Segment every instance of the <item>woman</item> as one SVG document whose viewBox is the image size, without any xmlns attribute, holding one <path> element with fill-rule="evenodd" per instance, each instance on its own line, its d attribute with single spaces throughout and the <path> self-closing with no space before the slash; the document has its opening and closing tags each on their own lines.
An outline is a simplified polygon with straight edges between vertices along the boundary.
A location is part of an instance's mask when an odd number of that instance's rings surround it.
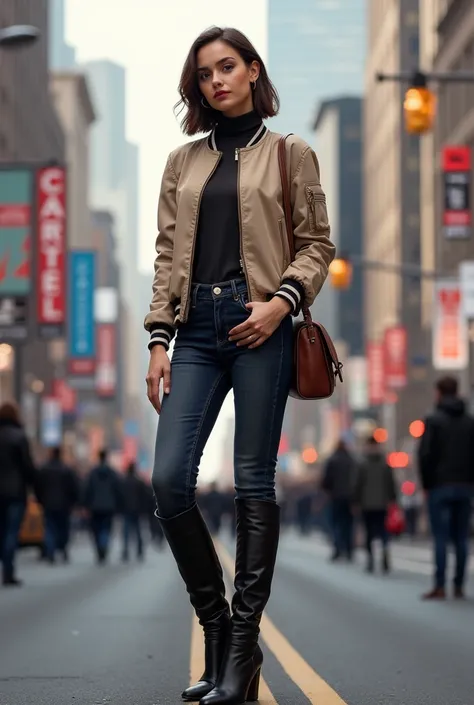
<svg viewBox="0 0 474 705">
<path fill-rule="evenodd" d="M 297 314 L 303 302 L 311 304 L 323 283 L 335 250 L 330 240 L 325 201 L 315 154 L 300 138 L 290 137 L 287 145 L 297 257 L 291 263 L 287 245 L 277 150 L 280 136 L 269 131 L 261 121 L 278 113 L 278 98 L 261 58 L 245 36 L 234 29 L 211 28 L 194 41 L 184 66 L 179 88 L 183 106 L 187 109 L 181 126 L 187 135 L 211 131 L 208 136 L 177 148 L 168 158 L 160 193 L 153 299 L 144 325 L 150 333 L 151 358 L 147 379 L 148 397 L 161 415 L 157 437 L 153 484 L 159 517 L 205 635 L 205 671 L 200 682 L 184 691 L 183 700 L 200 700 L 202 705 L 221 704 L 233 705 L 257 698 L 262 655 L 258 642 L 260 617 L 269 597 L 279 537 L 279 509 L 275 500 L 275 467 L 283 416 L 290 388 L 292 368 L 292 314 Z M 209 534 L 194 500 L 199 461 L 226 395 L 232 388 L 235 400 L 235 474 L 237 533 L 235 590 L 231 618 L 220 565 Z M 177 337 L 171 366 L 166 352 L 177 328 Z M 164 395 L 161 405 L 159 390 L 162 379 Z"/>
<path fill-rule="evenodd" d="M 26 506 L 28 490 L 36 490 L 37 484 L 36 471 L 31 458 L 28 441 L 21 423 L 17 406 L 9 401 L 0 406 L 0 555 L 3 566 L 3 586 L 18 586 L 22 584 L 15 576 L 14 565 L 19 533 Z"/>
</svg>

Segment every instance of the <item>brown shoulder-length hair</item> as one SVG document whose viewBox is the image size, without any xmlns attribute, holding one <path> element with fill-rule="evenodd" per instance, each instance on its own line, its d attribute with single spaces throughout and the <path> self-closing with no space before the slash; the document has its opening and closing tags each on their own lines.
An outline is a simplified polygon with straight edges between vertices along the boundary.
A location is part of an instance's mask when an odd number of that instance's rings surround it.
<svg viewBox="0 0 474 705">
<path fill-rule="evenodd" d="M 231 46 L 249 67 L 254 60 L 260 64 L 259 76 L 253 96 L 254 109 L 262 119 L 275 116 L 279 112 L 280 103 L 277 91 L 270 79 L 263 61 L 255 48 L 246 36 L 235 28 L 229 28 L 211 27 L 200 34 L 191 47 L 183 68 L 178 89 L 181 97 L 174 109 L 179 112 L 186 108 L 186 114 L 182 120 L 181 127 L 185 134 L 191 136 L 201 132 L 207 132 L 213 129 L 218 120 L 219 112 L 209 107 L 205 108 L 201 101 L 203 97 L 199 87 L 197 67 L 197 54 L 200 49 L 213 41 L 220 40 Z"/>
</svg>

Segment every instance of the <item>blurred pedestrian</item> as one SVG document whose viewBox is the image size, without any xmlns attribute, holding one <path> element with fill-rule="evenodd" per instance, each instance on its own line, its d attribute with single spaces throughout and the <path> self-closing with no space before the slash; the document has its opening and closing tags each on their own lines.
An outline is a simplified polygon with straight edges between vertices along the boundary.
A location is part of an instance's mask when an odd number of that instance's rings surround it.
<svg viewBox="0 0 474 705">
<path fill-rule="evenodd" d="M 37 473 L 34 466 L 27 437 L 20 419 L 19 409 L 14 402 L 5 402 L 0 407 L 0 553 L 3 569 L 3 586 L 21 586 L 21 581 L 17 579 L 15 572 L 15 556 L 18 544 L 18 537 L 26 507 L 29 492 L 37 492 Z"/>
<path fill-rule="evenodd" d="M 108 455 L 106 450 L 101 450 L 99 456 L 99 464 L 92 469 L 85 483 L 84 496 L 84 506 L 89 511 L 90 525 L 96 550 L 97 560 L 100 565 L 107 560 L 114 518 L 121 510 L 123 496 L 119 477 L 113 468 L 107 462 Z"/>
<path fill-rule="evenodd" d="M 151 358 L 147 377 L 148 397 L 161 417 L 157 435 L 153 484 L 163 528 L 204 631 L 206 643 L 206 669 L 201 682 L 182 693 L 185 700 L 201 700 L 201 705 L 256 700 L 263 656 L 258 643 L 259 623 L 270 594 L 278 544 L 280 515 L 275 496 L 275 469 L 284 412 L 290 390 L 293 368 L 293 336 L 291 314 L 298 314 L 303 303 L 311 305 L 325 280 L 334 254 L 317 158 L 310 146 L 294 134 L 286 140 L 286 148 L 291 214 L 296 257 L 288 256 L 278 152 L 281 136 L 268 130 L 263 120 L 276 114 L 279 100 L 262 60 L 248 39 L 234 28 L 209 28 L 193 43 L 183 69 L 179 88 L 185 113 L 182 126 L 187 136 L 210 131 L 205 137 L 174 150 L 167 160 L 160 195 L 153 299 L 144 325 L 150 333 Z M 236 588 L 231 619 L 220 567 L 210 534 L 194 500 L 200 458 L 225 399 L 232 388 L 235 402 L 235 477 L 237 525 Z M 172 375 L 167 349 L 177 329 Z M 162 380 L 165 397 L 159 398 Z"/>
<path fill-rule="evenodd" d="M 335 561 L 343 556 L 352 561 L 353 549 L 353 520 L 352 505 L 356 476 L 356 463 L 345 442 L 341 439 L 332 455 L 327 460 L 321 488 L 328 494 L 331 504 L 331 513 L 334 548 L 331 560 Z"/>
<path fill-rule="evenodd" d="M 212 535 L 217 536 L 220 532 L 225 506 L 225 501 L 222 492 L 219 490 L 216 482 L 212 482 L 208 488 L 207 492 L 203 493 L 201 504 L 202 509 L 207 521 Z"/>
<path fill-rule="evenodd" d="M 74 470 L 63 461 L 61 447 L 54 447 L 50 453 L 50 458 L 42 467 L 39 474 L 39 490 L 40 500 L 43 507 L 45 520 L 45 552 L 46 558 L 52 565 L 55 561 L 57 552 L 59 552 L 65 562 L 69 561 L 69 549 L 71 514 L 79 500 L 79 488 L 78 479 Z"/>
<path fill-rule="evenodd" d="M 384 572 L 389 572 L 390 566 L 388 547 L 388 533 L 386 527 L 387 510 L 390 504 L 396 501 L 397 496 L 393 472 L 387 463 L 383 452 L 380 446 L 371 435 L 367 440 L 363 458 L 358 462 L 354 496 L 354 502 L 361 511 L 365 530 L 365 540 L 367 555 L 366 571 L 372 573 L 374 569 L 373 542 L 380 539 L 383 548 L 382 561 L 382 568 Z"/>
<path fill-rule="evenodd" d="M 122 494 L 123 530 L 122 537 L 123 541 L 122 552 L 122 561 L 127 562 L 129 558 L 130 539 L 134 540 L 136 545 L 137 558 L 141 561 L 144 557 L 144 543 L 141 522 L 148 509 L 148 496 L 147 489 L 143 480 L 138 476 L 135 462 L 131 462 L 128 466 L 122 482 Z"/>
<path fill-rule="evenodd" d="M 451 539 L 454 546 L 456 558 L 456 567 L 454 579 L 454 596 L 461 599 L 464 595 L 464 586 L 468 553 L 469 528 L 474 490 L 474 418 L 468 413 L 464 402 L 458 395 L 458 384 L 455 378 L 447 376 L 439 380 L 436 386 L 436 409 L 425 421 L 425 429 L 419 445 L 418 456 L 422 485 L 427 495 L 428 509 L 434 542 L 435 572 L 433 589 L 422 596 L 426 599 L 443 599 L 447 596 L 445 591 L 447 546 Z"/>
</svg>

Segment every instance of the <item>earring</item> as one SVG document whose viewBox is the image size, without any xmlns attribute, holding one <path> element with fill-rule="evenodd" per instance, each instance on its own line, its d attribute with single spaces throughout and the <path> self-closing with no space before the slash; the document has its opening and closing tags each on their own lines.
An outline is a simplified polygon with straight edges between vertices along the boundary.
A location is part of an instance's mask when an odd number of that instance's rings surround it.
<svg viewBox="0 0 474 705">
<path fill-rule="evenodd" d="M 204 108 L 206 109 L 210 109 L 211 107 L 210 105 L 205 103 L 205 100 L 203 96 L 201 99 L 201 103 Z"/>
<path fill-rule="evenodd" d="M 256 90 L 257 82 L 258 79 L 255 79 L 255 81 L 251 82 L 252 87 L 254 91 Z"/>
</svg>

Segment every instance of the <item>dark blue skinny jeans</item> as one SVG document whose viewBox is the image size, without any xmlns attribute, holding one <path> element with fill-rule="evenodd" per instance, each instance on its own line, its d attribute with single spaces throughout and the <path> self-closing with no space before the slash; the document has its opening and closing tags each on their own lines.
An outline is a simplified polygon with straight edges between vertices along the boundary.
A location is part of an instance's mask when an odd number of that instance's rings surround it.
<svg viewBox="0 0 474 705">
<path fill-rule="evenodd" d="M 248 300 L 247 288 L 244 279 L 210 285 L 193 284 L 191 305 L 188 321 L 179 327 L 171 364 L 171 392 L 164 398 L 158 426 L 153 477 L 152 481 L 160 517 L 169 518 L 185 511 L 194 504 L 199 464 L 205 446 L 228 392 L 232 389 L 234 394 L 235 416 L 234 471 L 236 496 L 241 499 L 255 499 L 275 501 L 275 471 L 283 418 L 290 387 L 292 368 L 292 324 L 290 316 L 285 317 L 273 335 L 261 346 L 252 350 L 228 340 L 229 331 L 248 317 L 251 313 L 244 307 Z"/>
</svg>

